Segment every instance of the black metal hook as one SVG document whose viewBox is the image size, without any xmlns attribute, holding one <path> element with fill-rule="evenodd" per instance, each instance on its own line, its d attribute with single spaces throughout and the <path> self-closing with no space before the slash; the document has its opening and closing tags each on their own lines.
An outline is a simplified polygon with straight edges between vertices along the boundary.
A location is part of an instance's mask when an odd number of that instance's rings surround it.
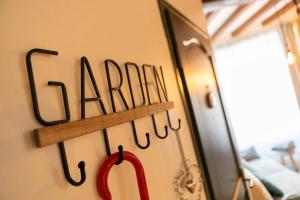
<svg viewBox="0 0 300 200">
<path fill-rule="evenodd" d="M 129 107 L 121 90 L 121 86 L 123 82 L 123 79 L 120 67 L 119 66 L 116 62 L 110 59 L 106 59 L 108 60 L 105 60 L 105 65 L 107 80 L 108 80 L 109 92 L 111 100 L 113 111 L 114 112 L 116 112 L 115 101 L 114 102 L 113 91 L 114 91 L 118 92 L 124 105 L 128 111 Z M 147 149 L 150 145 L 150 136 L 148 132 L 145 134 L 147 142 L 146 145 L 141 145 L 138 138 L 135 123 L 134 119 L 131 123 L 134 139 L 137 146 L 142 149 Z M 120 79 L 120 82 L 118 86 L 114 87 L 112 85 L 110 74 L 109 66 L 111 63 L 113 67 L 114 65 L 118 71 Z M 125 66 L 126 66 L 126 71 L 128 78 L 129 85 L 132 103 L 134 108 L 136 107 L 135 102 L 133 96 L 132 87 L 130 79 L 129 71 L 128 70 L 128 66 L 131 65 L 135 66 L 137 70 L 140 84 L 141 84 L 141 78 L 136 64 L 128 62 Z M 141 85 L 141 89 L 143 98 L 143 105 L 145 102 L 144 98 L 145 99 L 143 90 L 142 85 Z"/>
<path fill-rule="evenodd" d="M 160 70 L 162 78 L 162 83 L 161 83 L 160 78 L 159 80 L 158 76 L 159 78 L 158 73 L 154 66 L 153 68 L 154 70 L 154 74 L 155 72 L 157 76 L 155 76 L 156 82 L 159 83 L 157 82 L 158 80 L 161 85 L 162 84 L 163 84 L 164 90 L 165 91 L 164 94 L 168 102 L 168 98 L 167 91 L 165 81 L 161 65 L 160 68 Z M 167 109 L 166 114 L 167 112 L 167 116 L 169 127 L 172 129 L 170 130 L 176 131 L 180 130 L 181 126 L 181 121 L 180 117 L 178 120 L 178 124 L 177 128 L 174 128 L 171 123 L 169 111 Z M 160 99 L 161 101 L 160 92 L 159 94 Z M 158 89 L 158 93 L 159 92 L 159 88 L 156 89 Z M 158 86 L 158 85 L 157 83 L 157 88 Z"/>
<path fill-rule="evenodd" d="M 168 110 L 166 111 L 167 115 L 168 123 L 171 130 L 176 131 L 180 130 L 181 126 L 181 120 L 179 117 L 178 121 L 178 125 L 177 128 L 174 128 L 171 123 L 169 111 L 168 113 Z"/>
<path fill-rule="evenodd" d="M 70 184 L 74 186 L 79 186 L 85 182 L 86 178 L 85 165 L 84 161 L 80 161 L 78 165 L 78 167 L 80 170 L 81 177 L 79 182 L 75 181 L 74 181 L 70 175 L 68 164 L 68 163 L 65 150 L 64 143 L 62 142 L 60 142 L 58 143 L 60 151 L 61 159 L 63 165 L 63 169 L 65 177 Z"/>
<path fill-rule="evenodd" d="M 109 143 L 108 136 L 106 130 L 107 129 L 102 130 L 106 133 L 104 136 L 104 138 L 106 146 L 105 145 L 107 154 L 108 157 L 111 156 L 111 151 Z M 124 160 L 123 155 L 123 147 L 124 146 L 120 145 L 118 147 L 120 157 L 119 158 L 118 162 L 115 164 L 117 165 L 121 164 L 123 161 Z"/>
<path fill-rule="evenodd" d="M 153 67 L 154 69 L 154 67 L 150 65 L 144 64 L 142 68 L 143 68 L 143 72 L 146 88 L 147 96 L 149 104 L 150 106 L 152 103 L 150 97 L 148 85 L 148 82 L 146 74 L 146 67 L 151 67 L 149 68 Z M 155 134 L 159 139 L 165 139 L 168 135 L 168 127 L 166 126 L 164 126 L 165 131 L 165 135 L 163 136 L 159 135 L 158 132 L 155 119 L 154 115 L 151 115 L 153 125 Z M 161 100 L 162 102 L 159 90 L 158 85 L 156 78 L 155 79 L 156 83 L 158 92 L 158 95 L 161 103 Z M 155 75 L 154 73 L 154 77 L 156 77 Z"/>
<path fill-rule="evenodd" d="M 48 82 L 48 85 L 55 86 L 60 86 L 62 92 L 64 105 L 65 115 L 65 119 L 53 121 L 50 121 L 44 120 L 40 114 L 38 101 L 35 84 L 31 58 L 34 53 L 38 53 L 50 55 L 58 55 L 58 52 L 49 50 L 35 48 L 29 51 L 26 56 L 26 64 L 27 68 L 31 94 L 32 98 L 33 105 L 35 118 L 37 119 L 37 121 L 43 125 L 48 126 L 64 123 L 69 121 L 70 119 L 70 114 L 68 101 L 67 92 L 65 85 L 61 82 L 51 81 Z M 85 167 L 85 163 L 82 161 L 79 162 L 78 166 L 80 169 L 81 178 L 79 182 L 74 181 L 71 177 L 69 171 L 67 159 L 65 151 L 64 143 L 60 141 L 59 145 L 60 153 L 65 177 L 69 183 L 75 186 L 79 186 L 80 185 L 84 182 L 86 178 Z"/>
<path fill-rule="evenodd" d="M 131 81 L 131 77 L 129 71 L 129 66 L 133 66 L 137 73 L 140 86 L 141 90 L 142 98 L 142 104 L 140 105 L 145 105 L 146 101 L 145 100 L 144 90 L 143 89 L 141 77 L 139 69 L 136 63 L 130 62 L 126 62 L 125 65 L 128 83 L 130 91 L 131 101 L 132 99 L 133 108 L 134 108 L 138 107 L 136 106 L 134 97 L 133 92 Z M 147 142 L 145 146 L 140 145 L 137 134 L 135 124 L 133 121 L 132 125 L 133 129 L 134 139 L 136 144 L 139 148 L 144 149 L 148 148 L 150 145 L 150 137 L 149 133 L 147 133 L 145 134 Z"/>
<path fill-rule="evenodd" d="M 146 144 L 144 146 L 139 143 L 139 139 L 138 138 L 136 129 L 135 124 L 135 122 L 133 121 L 131 122 L 132 126 L 133 134 L 135 142 L 138 147 L 142 149 L 147 149 L 150 145 L 150 135 L 147 131 L 145 134 L 147 143 L 146 141 Z"/>
<path fill-rule="evenodd" d="M 160 136 L 158 133 L 158 132 L 155 119 L 154 116 L 155 115 L 150 116 L 152 117 L 153 127 L 154 125 L 154 131 L 156 136 L 161 139 L 165 139 L 168 135 L 168 128 L 165 124 L 164 128 L 165 130 L 165 135 L 164 136 Z"/>
<path fill-rule="evenodd" d="M 118 146 L 119 154 L 119 159 L 116 164 L 117 165 L 121 164 L 122 163 L 124 159 L 123 150 L 123 146 L 121 145 Z"/>
</svg>

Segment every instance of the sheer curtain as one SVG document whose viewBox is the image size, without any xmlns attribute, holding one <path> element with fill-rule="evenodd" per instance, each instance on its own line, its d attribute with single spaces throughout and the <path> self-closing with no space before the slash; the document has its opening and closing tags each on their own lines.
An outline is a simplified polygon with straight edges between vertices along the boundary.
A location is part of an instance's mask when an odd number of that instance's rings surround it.
<svg viewBox="0 0 300 200">
<path fill-rule="evenodd" d="M 215 51 L 216 65 L 216 69 L 224 96 L 223 96 L 236 137 L 240 150 L 253 145 L 270 150 L 273 144 L 291 139 L 296 140 L 300 147 L 300 118 L 298 105 L 290 74 L 289 69 L 278 31 L 270 32 L 236 43 L 232 45 L 220 48 Z"/>
</svg>

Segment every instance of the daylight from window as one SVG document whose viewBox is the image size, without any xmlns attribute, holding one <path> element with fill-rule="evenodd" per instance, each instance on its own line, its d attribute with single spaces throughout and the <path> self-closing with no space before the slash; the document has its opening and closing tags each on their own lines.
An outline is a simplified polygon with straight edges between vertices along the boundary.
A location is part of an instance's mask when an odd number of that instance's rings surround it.
<svg viewBox="0 0 300 200">
<path fill-rule="evenodd" d="M 255 145 L 258 147 L 264 147 L 270 149 L 271 146 L 277 143 L 286 141 L 290 139 L 300 142 L 300 122 L 299 109 L 286 58 L 279 34 L 276 31 L 267 33 L 227 46 L 215 50 L 216 65 L 216 69 L 223 93 L 225 103 L 237 140 L 239 148 L 242 149 Z"/>
</svg>

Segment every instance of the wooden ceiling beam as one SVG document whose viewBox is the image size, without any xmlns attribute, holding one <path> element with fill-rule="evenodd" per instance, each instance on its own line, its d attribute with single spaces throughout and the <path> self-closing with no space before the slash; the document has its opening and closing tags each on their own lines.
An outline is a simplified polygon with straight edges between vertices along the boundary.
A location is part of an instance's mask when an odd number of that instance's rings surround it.
<svg viewBox="0 0 300 200">
<path fill-rule="evenodd" d="M 206 15 L 207 20 L 208 19 L 212 16 L 214 12 L 212 11 L 208 12 Z"/>
<path fill-rule="evenodd" d="M 219 11 L 211 11 L 206 14 L 207 23 L 209 23 L 217 16 L 218 12 Z"/>
<path fill-rule="evenodd" d="M 296 8 L 296 7 L 293 1 L 292 1 L 288 3 L 279 10 L 263 21 L 262 24 L 264 26 L 268 25 L 274 21 L 277 20 L 279 20 L 279 17 L 283 15 L 289 11 L 290 10 L 294 8 Z"/>
<path fill-rule="evenodd" d="M 247 20 L 236 29 L 232 32 L 232 36 L 234 37 L 240 35 L 240 34 L 260 17 L 265 13 L 275 6 L 277 5 L 277 3 L 281 0 L 270 0 L 265 4 L 256 12 Z"/>
<path fill-rule="evenodd" d="M 212 40 L 214 41 L 223 33 L 224 33 L 227 28 L 242 15 L 251 4 L 252 3 L 246 3 L 248 4 L 243 4 L 238 7 L 228 18 L 217 30 L 212 36 Z"/>
</svg>

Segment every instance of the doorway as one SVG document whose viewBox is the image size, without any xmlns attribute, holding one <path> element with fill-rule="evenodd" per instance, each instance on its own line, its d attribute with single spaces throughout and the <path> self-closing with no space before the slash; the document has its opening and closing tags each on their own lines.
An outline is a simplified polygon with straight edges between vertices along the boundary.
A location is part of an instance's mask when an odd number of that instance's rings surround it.
<svg viewBox="0 0 300 200">
<path fill-rule="evenodd" d="M 210 43 L 195 29 L 176 11 L 168 6 L 162 5 L 162 16 L 164 20 L 171 50 L 177 75 L 178 81 L 189 120 L 195 146 L 201 168 L 205 177 L 205 183 L 208 199 L 213 199 L 232 200 L 236 192 L 238 199 L 248 199 L 247 187 L 245 183 L 234 140 L 230 132 L 225 113 L 210 53 Z M 240 186 L 238 190 L 237 184 Z"/>
<path fill-rule="evenodd" d="M 243 164 L 249 174 L 255 174 L 254 170 L 263 175 L 264 179 L 269 181 L 278 192 L 273 192 L 265 183 L 264 186 L 273 198 L 297 194 L 300 192 L 300 174 L 299 170 L 300 162 L 300 124 L 299 99 L 297 95 L 299 74 L 295 73 L 298 67 L 297 63 L 291 62 L 288 52 L 279 31 L 275 29 L 258 34 L 216 49 L 215 53 L 217 63 L 216 68 L 220 78 L 220 84 L 223 90 L 225 102 L 237 141 Z M 280 180 L 273 177 L 281 177 Z"/>
</svg>

